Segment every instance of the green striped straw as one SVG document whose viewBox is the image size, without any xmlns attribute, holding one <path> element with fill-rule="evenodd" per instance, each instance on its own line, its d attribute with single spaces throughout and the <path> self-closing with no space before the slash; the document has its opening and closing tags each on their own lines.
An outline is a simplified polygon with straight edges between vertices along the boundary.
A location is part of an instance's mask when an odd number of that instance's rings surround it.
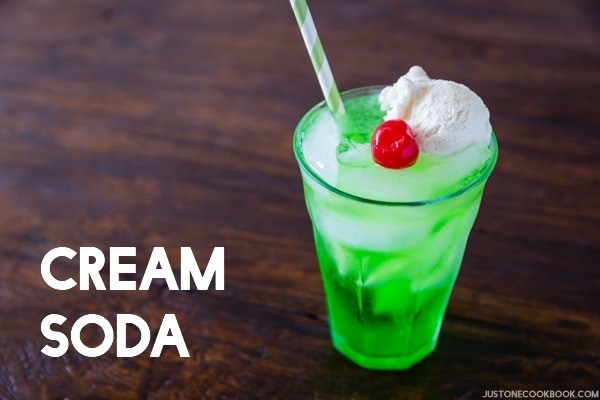
<svg viewBox="0 0 600 400">
<path fill-rule="evenodd" d="M 291 5 L 311 60 L 328 107 L 334 115 L 340 116 L 344 114 L 345 110 L 338 90 L 333 77 L 330 66 L 328 62 L 309 9 L 306 0 L 290 0 Z"/>
</svg>

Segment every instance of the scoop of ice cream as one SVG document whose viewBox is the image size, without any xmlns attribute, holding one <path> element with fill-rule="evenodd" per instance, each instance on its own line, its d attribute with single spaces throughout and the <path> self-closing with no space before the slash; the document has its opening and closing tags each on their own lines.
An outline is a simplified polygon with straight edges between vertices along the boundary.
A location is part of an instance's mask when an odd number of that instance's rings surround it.
<svg viewBox="0 0 600 400">
<path fill-rule="evenodd" d="M 491 135 L 490 114 L 480 97 L 464 85 L 450 81 L 430 78 L 420 66 L 413 66 L 404 76 L 400 77 L 396 83 L 383 89 L 379 98 L 382 110 L 386 112 L 384 120 L 401 119 L 407 122 L 411 127 L 421 151 L 432 154 L 445 156 L 455 154 L 475 143 L 485 146 L 489 143 Z"/>
</svg>

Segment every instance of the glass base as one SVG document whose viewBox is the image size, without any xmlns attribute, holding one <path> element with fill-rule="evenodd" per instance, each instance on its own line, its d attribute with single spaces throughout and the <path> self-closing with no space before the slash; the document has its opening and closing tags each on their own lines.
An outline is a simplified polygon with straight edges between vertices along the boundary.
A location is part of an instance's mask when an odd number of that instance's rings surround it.
<svg viewBox="0 0 600 400">
<path fill-rule="evenodd" d="M 409 355 L 395 356 L 385 356 L 369 355 L 360 353 L 351 348 L 343 338 L 334 336 L 332 338 L 333 346 L 341 353 L 356 364 L 366 369 L 379 370 L 406 370 L 422 360 L 434 351 L 437 345 L 437 339 Z"/>
</svg>

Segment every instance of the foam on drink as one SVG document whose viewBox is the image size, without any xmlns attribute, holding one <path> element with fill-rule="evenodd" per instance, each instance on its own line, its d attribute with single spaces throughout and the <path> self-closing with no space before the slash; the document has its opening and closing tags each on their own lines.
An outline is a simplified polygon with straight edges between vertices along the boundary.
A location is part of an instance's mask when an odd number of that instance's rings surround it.
<svg viewBox="0 0 600 400">
<path fill-rule="evenodd" d="M 490 155 L 488 148 L 491 136 L 491 126 L 489 122 L 489 112 L 479 97 L 464 85 L 444 80 L 430 79 L 420 67 L 413 67 L 393 85 L 383 88 L 380 93 L 349 99 L 345 102 L 346 115 L 340 124 L 331 114 L 321 113 L 309 129 L 316 131 L 307 137 L 304 146 L 304 154 L 311 167 L 330 185 L 357 197 L 386 202 L 416 202 L 443 196 L 452 191 L 457 185 L 464 186 L 464 180 L 476 177 L 478 168 Z M 375 129 L 385 119 L 403 119 L 411 126 L 422 153 L 414 166 L 400 170 L 390 170 L 377 165 L 372 158 L 369 140 Z"/>
</svg>

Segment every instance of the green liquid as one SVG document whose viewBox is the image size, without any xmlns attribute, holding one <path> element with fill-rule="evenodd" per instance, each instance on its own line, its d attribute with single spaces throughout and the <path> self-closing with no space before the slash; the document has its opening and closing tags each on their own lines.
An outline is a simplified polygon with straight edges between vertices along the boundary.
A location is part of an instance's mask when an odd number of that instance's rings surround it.
<svg viewBox="0 0 600 400">
<path fill-rule="evenodd" d="M 449 298 L 461 264 L 467 239 L 477 213 L 485 181 L 495 161 L 495 151 L 484 150 L 481 155 L 482 163 L 457 177 L 445 163 L 461 162 L 424 157 L 412 168 L 402 171 L 386 171 L 374 164 L 361 162 L 354 165 L 339 165 L 335 182 L 328 182 L 308 166 L 299 150 L 306 151 L 305 137 L 319 132 L 318 114 L 328 110 L 316 108 L 301 122 L 296 133 L 295 149 L 302 171 L 306 203 L 313 225 L 316 249 L 326 296 L 332 340 L 335 348 L 359 365 L 373 369 L 406 369 L 421 360 L 435 349 Z M 382 119 L 374 93 L 345 99 L 347 119 L 343 124 L 344 130 L 341 134 L 361 144 Z M 359 182 L 366 176 L 365 182 L 378 190 L 377 181 L 396 182 L 402 195 L 402 184 L 414 178 L 422 184 L 419 190 L 447 197 L 439 198 L 423 197 L 407 203 L 388 203 L 389 192 L 384 194 L 385 202 L 372 195 L 361 198 L 364 187 Z M 427 175 L 432 169 L 438 173 L 433 178 Z"/>
</svg>

